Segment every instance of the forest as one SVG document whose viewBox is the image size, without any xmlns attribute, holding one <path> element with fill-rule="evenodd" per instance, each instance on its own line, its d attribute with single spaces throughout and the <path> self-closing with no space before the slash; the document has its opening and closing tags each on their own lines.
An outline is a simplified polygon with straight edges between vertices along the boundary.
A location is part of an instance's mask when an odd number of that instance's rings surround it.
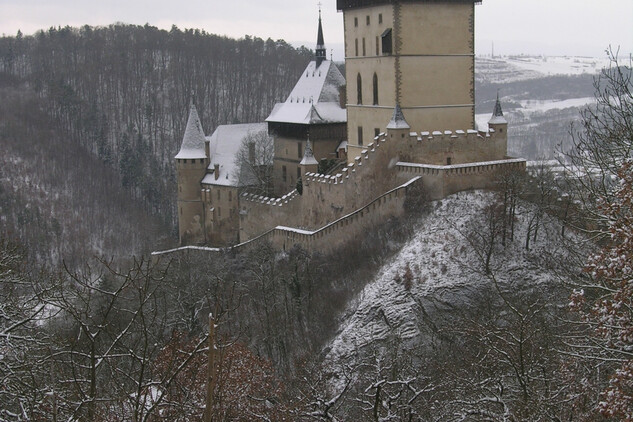
<svg viewBox="0 0 633 422">
<path fill-rule="evenodd" d="M 403 218 L 389 221 L 328 256 L 297 249 L 282 252 L 263 246 L 246 253 L 189 251 L 150 257 L 147 252 L 173 243 L 173 162 L 192 89 L 207 133 L 218 124 L 262 120 L 275 102 L 286 96 L 311 54 L 283 43 L 250 38 L 231 40 L 199 31 L 116 25 L 105 28 L 61 28 L 0 39 L 0 137 L 5 148 L 0 175 L 0 421 L 347 421 L 633 421 L 633 223 L 632 205 L 633 83 L 630 63 L 614 63 L 595 80 L 596 106 L 584 110 L 571 134 L 563 172 L 539 164 L 525 173 L 499 173 L 495 189 L 487 192 L 465 192 L 437 201 L 427 201 L 421 191 L 407 200 Z"/>
<path fill-rule="evenodd" d="M 32 36 L 0 37 L 0 87 L 2 99 L 1 135 L 6 149 L 2 158 L 3 185 L 0 194 L 4 227 L 18 229 L 17 234 L 41 263 L 60 263 L 60 258 L 75 259 L 84 254 L 122 255 L 149 251 L 166 235 L 172 243 L 176 226 L 175 207 L 175 170 L 173 159 L 181 142 L 189 104 L 194 93 L 204 130 L 209 134 L 220 124 L 259 122 L 265 119 L 275 103 L 285 99 L 313 52 L 306 49 L 296 49 L 284 42 L 248 37 L 236 40 L 191 29 L 181 30 L 174 26 L 169 32 L 154 27 L 117 24 L 106 27 L 50 28 Z M 112 224 L 100 224 L 97 218 L 84 217 L 102 213 L 129 226 L 123 232 L 135 232 L 128 238 L 112 239 Z M 64 240 L 66 235 L 74 238 L 79 248 Z M 27 178 L 26 183 L 15 181 L 16 175 Z M 58 237 L 51 244 L 41 236 Z M 47 250 L 53 243 L 64 250 Z M 76 219 L 66 218 L 71 213 L 78 214 Z M 27 205 L 35 197 L 38 205 Z M 55 184 L 60 180 L 73 186 Z"/>
</svg>

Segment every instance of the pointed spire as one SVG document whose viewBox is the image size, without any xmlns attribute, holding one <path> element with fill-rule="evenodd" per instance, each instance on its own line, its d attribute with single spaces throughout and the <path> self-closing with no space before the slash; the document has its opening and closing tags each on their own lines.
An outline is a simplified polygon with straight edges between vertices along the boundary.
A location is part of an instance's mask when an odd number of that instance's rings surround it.
<svg viewBox="0 0 633 422">
<path fill-rule="evenodd" d="M 318 163 L 314 156 L 313 151 L 310 140 L 308 138 L 304 153 L 304 157 L 300 163 L 300 165 L 306 166 L 304 165 L 317 165 L 318 167 Z"/>
<path fill-rule="evenodd" d="M 405 118 L 401 108 L 398 103 L 396 104 L 393 115 L 391 120 L 387 126 L 387 129 L 411 129 Z"/>
<path fill-rule="evenodd" d="M 499 97 L 499 92 L 497 92 L 497 96 L 495 105 L 492 116 L 489 122 L 487 123 L 492 124 L 507 124 L 507 121 L 503 115 L 503 113 Z"/>
<path fill-rule="evenodd" d="M 321 5 L 319 2 L 319 15 L 318 26 L 317 43 L 315 53 L 316 65 L 317 69 L 323 61 L 327 60 L 323 32 L 321 14 Z"/>
<path fill-rule="evenodd" d="M 188 120 L 180 150 L 175 159 L 191 159 L 206 158 L 205 147 L 205 137 L 197 110 L 194 103 L 195 101 L 195 95 L 192 93 Z"/>
</svg>

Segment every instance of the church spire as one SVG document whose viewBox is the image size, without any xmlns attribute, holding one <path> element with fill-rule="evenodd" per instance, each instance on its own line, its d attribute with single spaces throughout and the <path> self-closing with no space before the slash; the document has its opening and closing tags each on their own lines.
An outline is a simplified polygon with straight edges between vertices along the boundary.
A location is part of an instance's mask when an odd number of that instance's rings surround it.
<svg viewBox="0 0 633 422">
<path fill-rule="evenodd" d="M 318 29 L 316 51 L 315 49 L 316 67 L 318 68 L 322 62 L 326 60 L 326 51 L 325 46 L 322 26 L 321 11 L 321 5 L 319 2 L 319 12 Z"/>
</svg>

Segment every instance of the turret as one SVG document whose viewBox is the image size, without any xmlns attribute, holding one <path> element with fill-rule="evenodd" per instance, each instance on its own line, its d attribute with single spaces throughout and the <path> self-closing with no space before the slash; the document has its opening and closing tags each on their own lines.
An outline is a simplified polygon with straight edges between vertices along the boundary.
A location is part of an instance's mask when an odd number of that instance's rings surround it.
<svg viewBox="0 0 633 422">
<path fill-rule="evenodd" d="M 410 126 L 407 122 L 405 118 L 402 110 L 398 103 L 394 109 L 392 118 L 386 127 L 389 139 L 400 140 L 404 139 L 410 131 Z"/>
<path fill-rule="evenodd" d="M 303 158 L 300 163 L 301 169 L 301 174 L 302 180 L 306 180 L 305 174 L 309 172 L 315 173 L 318 169 L 318 162 L 315 158 L 310 140 L 308 139 L 305 149 Z"/>
<path fill-rule="evenodd" d="M 496 103 L 493 111 L 492 116 L 488 123 L 490 129 L 492 129 L 498 133 L 505 133 L 507 130 L 507 125 L 508 123 L 504 116 L 499 98 L 499 94 L 497 93 Z"/>
<path fill-rule="evenodd" d="M 176 162 L 178 189 L 178 202 L 179 236 L 181 244 L 198 243 L 204 243 L 204 210 L 201 192 L 201 181 L 205 174 L 209 161 L 209 149 L 193 99 L 190 105 L 189 115 L 180 150 L 175 157 Z"/>
<path fill-rule="evenodd" d="M 491 135 L 495 142 L 498 146 L 496 153 L 505 158 L 507 155 L 507 131 L 508 123 L 503 114 L 498 92 L 492 116 L 488 123 L 489 131 L 493 133 Z"/>
</svg>

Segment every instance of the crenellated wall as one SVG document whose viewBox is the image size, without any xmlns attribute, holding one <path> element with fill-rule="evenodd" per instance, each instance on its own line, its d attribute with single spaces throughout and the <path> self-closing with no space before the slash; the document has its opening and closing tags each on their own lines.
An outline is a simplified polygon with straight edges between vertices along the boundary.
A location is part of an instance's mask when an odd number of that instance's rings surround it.
<svg viewBox="0 0 633 422">
<path fill-rule="evenodd" d="M 302 182 L 303 191 L 301 196 L 295 190 L 279 199 L 248 195 L 240 197 L 240 241 L 246 241 L 262 234 L 272 227 L 283 225 L 309 230 L 315 230 L 363 207 L 374 200 L 378 196 L 396 187 L 402 182 L 398 179 L 395 165 L 398 157 L 395 144 L 383 136 L 363 149 L 357 157 L 336 175 L 326 175 L 308 172 Z"/>
</svg>

